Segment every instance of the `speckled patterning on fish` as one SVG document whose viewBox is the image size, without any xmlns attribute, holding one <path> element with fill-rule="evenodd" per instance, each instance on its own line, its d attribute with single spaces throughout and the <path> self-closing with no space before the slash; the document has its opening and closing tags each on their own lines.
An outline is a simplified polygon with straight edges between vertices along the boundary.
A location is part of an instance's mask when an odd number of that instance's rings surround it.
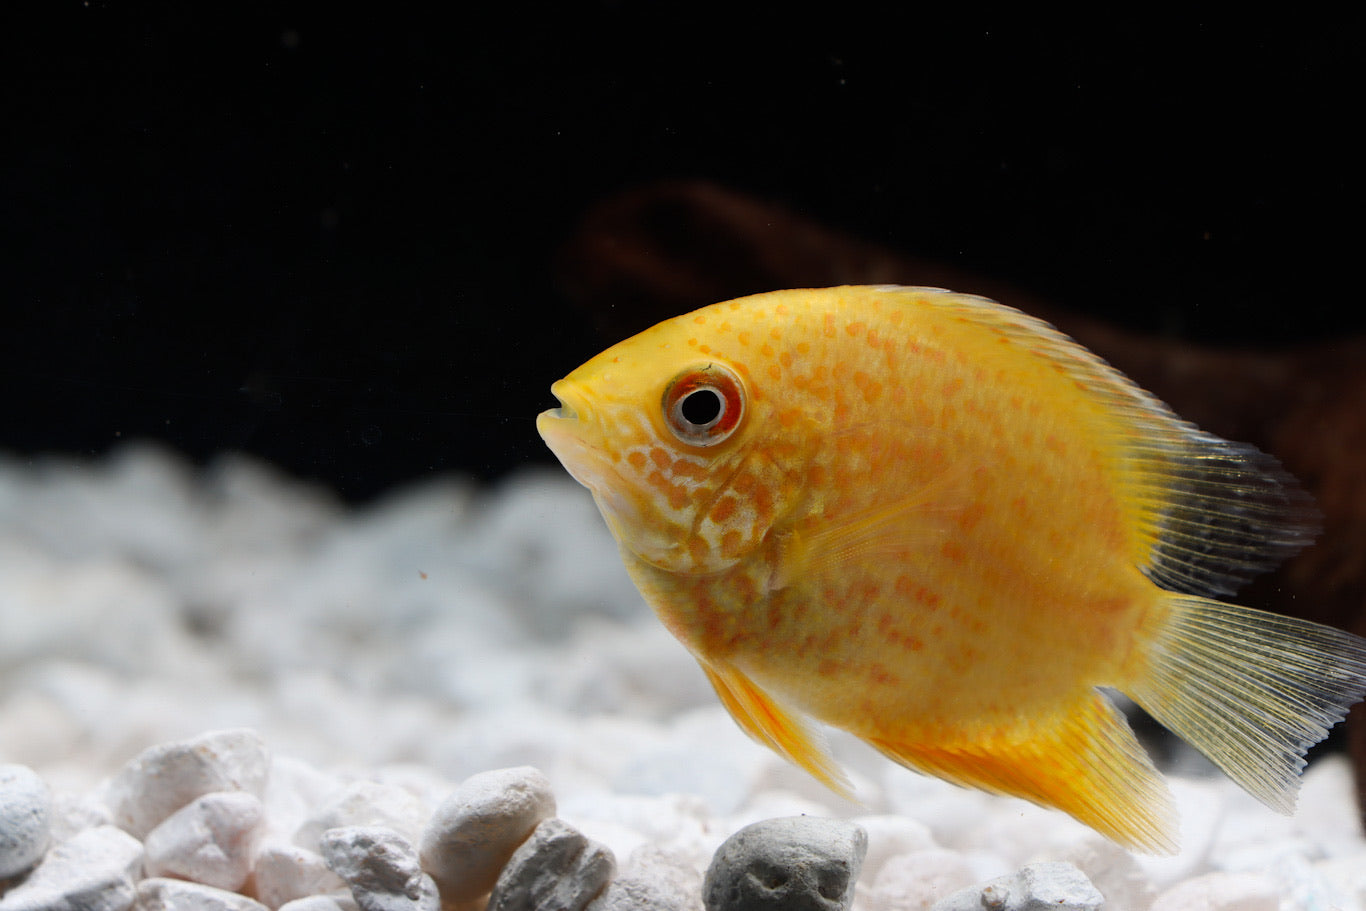
<svg viewBox="0 0 1366 911">
<path fill-rule="evenodd" d="M 727 708 L 747 732 L 843 793 L 848 787 L 808 722 L 811 718 L 852 732 L 901 764 L 948 780 L 1057 807 L 1129 847 L 1173 851 L 1176 825 L 1167 790 L 1120 715 L 1096 687 L 1122 690 L 1275 810 L 1291 811 L 1304 754 L 1366 689 L 1366 642 L 1336 630 L 1214 601 L 1311 540 L 1315 516 L 1307 497 L 1268 455 L 1197 431 L 1083 348 L 1042 322 L 981 298 L 921 288 L 847 287 L 770 293 L 719 304 L 662 323 L 600 354 L 551 388 L 563 405 L 540 416 L 537 429 L 568 470 L 592 491 L 635 582 L 665 624 L 700 662 Z"/>
</svg>

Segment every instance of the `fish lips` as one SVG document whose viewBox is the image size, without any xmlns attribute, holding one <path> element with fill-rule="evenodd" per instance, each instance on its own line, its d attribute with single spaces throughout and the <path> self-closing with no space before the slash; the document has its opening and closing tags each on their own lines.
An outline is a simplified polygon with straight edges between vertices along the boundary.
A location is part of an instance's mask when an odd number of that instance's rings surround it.
<svg viewBox="0 0 1366 911">
<path fill-rule="evenodd" d="M 586 402 L 572 390 L 565 380 L 552 384 L 551 391 L 560 403 L 560 408 L 546 410 L 538 415 L 536 422 L 538 432 L 546 444 L 576 481 L 595 493 L 609 491 L 622 481 L 612 469 L 601 445 L 596 445 L 593 439 L 595 435 Z"/>
</svg>

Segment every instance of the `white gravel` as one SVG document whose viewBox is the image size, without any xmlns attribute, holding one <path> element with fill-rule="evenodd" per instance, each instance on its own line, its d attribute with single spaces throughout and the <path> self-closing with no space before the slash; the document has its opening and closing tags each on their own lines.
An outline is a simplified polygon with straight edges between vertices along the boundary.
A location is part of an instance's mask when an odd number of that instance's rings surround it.
<svg viewBox="0 0 1366 911">
<path fill-rule="evenodd" d="M 615 855 L 618 876 L 699 884 L 715 848 L 735 829 L 766 817 L 803 814 L 858 818 L 870 835 L 853 907 L 862 911 L 918 908 L 1038 861 L 1072 862 L 1107 897 L 1106 909 L 1366 909 L 1366 853 L 1345 761 L 1332 757 L 1309 769 L 1296 818 L 1277 817 L 1219 777 L 1175 777 L 1185 850 L 1173 859 L 1134 858 L 1058 813 L 954 788 L 898 769 L 846 736 L 832 738 L 863 803 L 845 803 L 743 736 L 720 708 L 696 665 L 653 618 L 631 586 L 587 493 L 556 470 L 526 472 L 490 490 L 450 477 L 416 485 L 364 509 L 346 509 L 328 493 L 243 457 L 225 457 L 202 473 L 157 448 L 131 444 L 102 462 L 0 457 L 0 763 L 31 768 L 50 793 L 50 857 L 69 858 L 86 842 L 117 858 L 105 876 L 129 876 L 128 838 L 105 823 L 118 823 L 145 841 L 154 863 L 131 876 L 185 876 L 177 850 L 197 856 L 210 884 L 276 903 L 339 887 L 316 853 L 322 832 L 363 825 L 416 849 L 432 814 L 470 775 L 531 765 L 548 780 L 558 816 Z M 128 795 L 129 764 L 149 747 L 164 745 L 142 761 L 166 761 L 173 744 L 229 729 L 250 729 L 265 748 L 266 781 L 222 781 L 184 800 L 149 790 Z M 141 887 L 144 905 L 166 904 L 179 886 L 161 879 Z M 30 906 L 16 881 L 0 882 L 0 908 Z M 253 874 L 239 884 L 244 863 L 265 869 L 274 893 L 263 895 Z M 349 906 L 343 897 L 298 907 Z M 184 783 L 181 770 L 155 780 Z"/>
</svg>

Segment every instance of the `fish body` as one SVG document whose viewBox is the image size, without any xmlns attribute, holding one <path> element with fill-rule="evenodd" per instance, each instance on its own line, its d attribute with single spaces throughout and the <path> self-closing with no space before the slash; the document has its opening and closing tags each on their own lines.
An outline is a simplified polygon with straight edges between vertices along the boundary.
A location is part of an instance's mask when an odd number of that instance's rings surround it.
<svg viewBox="0 0 1366 911">
<path fill-rule="evenodd" d="M 1041 321 L 985 299 L 935 289 L 856 287 L 776 292 L 722 303 L 662 323 L 609 349 L 551 387 L 562 406 L 539 416 L 537 429 L 568 470 L 591 491 L 644 598 L 700 663 L 727 709 L 747 732 L 844 794 L 848 785 L 822 745 L 812 720 L 850 731 L 905 766 L 963 784 L 1060 808 L 1130 848 L 1161 853 L 1174 850 L 1176 821 L 1165 786 L 1120 715 L 1096 688 L 1119 689 L 1200 749 L 1267 805 L 1289 812 L 1306 750 L 1366 692 L 1366 642 L 1340 631 L 1213 601 L 1312 540 L 1313 505 L 1277 463 L 1257 450 L 1200 432 L 1085 349 Z"/>
</svg>

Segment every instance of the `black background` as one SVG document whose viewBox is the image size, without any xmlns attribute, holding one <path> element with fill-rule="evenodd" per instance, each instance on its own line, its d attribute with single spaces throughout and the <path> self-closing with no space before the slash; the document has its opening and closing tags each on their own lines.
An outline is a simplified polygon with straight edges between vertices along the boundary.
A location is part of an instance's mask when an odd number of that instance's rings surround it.
<svg viewBox="0 0 1366 911">
<path fill-rule="evenodd" d="M 358 499 L 435 470 L 457 470 L 488 478 L 548 457 L 532 426 L 554 380 L 606 345 L 557 284 L 553 257 L 587 209 L 613 193 L 663 178 L 705 178 L 870 240 L 973 270 L 1133 327 L 1227 345 L 1281 345 L 1360 331 L 1361 41 L 1349 24 L 1301 15 L 1141 18 L 1111 13 L 1052 20 L 838 5 L 797 13 L 785 5 L 708 6 L 638 2 L 434 8 L 427 17 L 376 6 L 359 15 L 330 7 L 89 3 L 46 4 L 41 22 L 2 12 L 4 139 L 0 148 L 1 450 L 98 454 L 124 438 L 158 438 L 199 460 L 226 449 L 246 449 Z"/>
</svg>

